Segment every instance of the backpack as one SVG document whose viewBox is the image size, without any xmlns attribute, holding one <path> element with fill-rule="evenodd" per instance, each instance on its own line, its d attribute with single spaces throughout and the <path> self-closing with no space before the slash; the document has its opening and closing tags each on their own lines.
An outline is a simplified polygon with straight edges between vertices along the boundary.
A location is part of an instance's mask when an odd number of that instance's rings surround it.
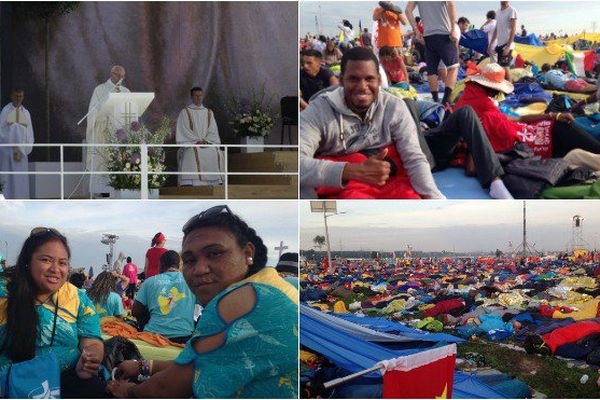
<svg viewBox="0 0 600 400">
<path fill-rule="evenodd" d="M 561 94 L 555 94 L 545 110 L 545 113 L 554 112 L 567 112 L 571 109 L 572 105 L 571 101 L 567 95 Z"/>
</svg>

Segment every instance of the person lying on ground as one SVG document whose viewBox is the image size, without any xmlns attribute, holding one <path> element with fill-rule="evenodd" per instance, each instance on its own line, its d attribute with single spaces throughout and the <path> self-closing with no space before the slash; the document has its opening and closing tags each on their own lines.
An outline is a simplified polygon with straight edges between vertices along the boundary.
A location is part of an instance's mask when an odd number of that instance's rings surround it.
<svg viewBox="0 0 600 400">
<path fill-rule="evenodd" d="M 493 100 L 499 93 L 510 94 L 514 89 L 513 85 L 505 79 L 504 70 L 500 65 L 494 63 L 485 66 L 479 73 L 468 77 L 464 92 L 455 106 L 457 110 L 465 106 L 472 106 L 481 121 L 495 152 L 500 152 L 512 149 L 516 142 L 526 141 L 528 132 L 527 126 L 542 121 L 552 121 L 544 129 L 551 129 L 548 133 L 552 139 L 548 141 L 548 156 L 555 157 L 563 157 L 570 151 L 578 148 L 596 154 L 600 154 L 600 142 L 593 137 L 582 128 L 572 123 L 574 119 L 573 114 L 567 113 L 553 112 L 516 117 L 503 114 Z M 529 143 L 533 143 L 541 139 L 535 136 Z M 535 128 L 536 133 L 538 137 L 540 133 Z"/>
<path fill-rule="evenodd" d="M 316 197 L 316 188 L 329 187 L 344 189 L 350 180 L 381 188 L 390 180 L 391 163 L 385 159 L 389 151 L 394 152 L 405 170 L 410 184 L 410 190 L 422 197 L 439 199 L 444 197 L 435 184 L 428 161 L 420 146 L 416 126 L 404 102 L 400 99 L 380 90 L 381 80 L 378 60 L 370 49 L 358 47 L 350 50 L 342 57 L 340 87 L 317 96 L 302 114 L 300 155 L 301 177 L 301 190 L 304 197 Z M 353 155 L 368 150 L 371 154 L 359 162 L 338 162 L 319 158 Z"/>
<path fill-rule="evenodd" d="M 579 110 L 586 105 L 592 104 L 596 102 L 600 99 L 600 85 L 599 85 L 594 93 L 590 94 L 590 96 L 582 100 L 574 105 L 573 106 L 571 110 L 575 111 Z"/>
<path fill-rule="evenodd" d="M 557 90 L 581 93 L 589 93 L 596 92 L 598 88 L 596 84 L 591 84 L 582 79 L 576 77 L 574 74 L 566 73 L 560 69 L 556 68 L 553 69 L 548 63 L 542 64 L 542 66 L 540 75 L 545 83 L 553 89 Z"/>
</svg>

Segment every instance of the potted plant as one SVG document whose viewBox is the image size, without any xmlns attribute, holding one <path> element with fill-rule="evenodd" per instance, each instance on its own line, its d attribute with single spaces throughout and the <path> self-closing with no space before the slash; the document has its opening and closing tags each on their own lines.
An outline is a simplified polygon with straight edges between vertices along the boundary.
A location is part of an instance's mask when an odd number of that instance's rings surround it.
<svg viewBox="0 0 600 400">
<path fill-rule="evenodd" d="M 264 86 L 258 94 L 254 89 L 250 91 L 251 95 L 249 100 L 236 97 L 232 99 L 226 107 L 231 117 L 230 124 L 235 135 L 240 137 L 240 144 L 255 145 L 252 147 L 242 148 L 242 152 L 264 152 L 264 147 L 257 147 L 264 145 L 264 138 L 268 136 L 273 128 L 276 115 L 271 108 L 271 103 L 273 96 L 266 97 Z"/>
<path fill-rule="evenodd" d="M 104 152 L 108 171 L 119 171 L 132 172 L 132 174 L 115 174 L 109 175 L 109 185 L 114 189 L 111 197 L 119 199 L 139 199 L 141 195 L 141 174 L 141 155 L 139 146 L 125 147 L 107 147 Z M 161 122 L 160 127 L 153 132 L 144 125 L 136 121 L 115 131 L 108 135 L 107 143 L 122 144 L 140 144 L 144 143 L 160 145 L 164 143 L 171 131 L 171 120 L 165 116 Z M 151 172 L 161 172 L 165 170 L 165 153 L 162 147 L 148 147 L 148 180 L 149 198 L 159 198 L 159 188 L 166 182 L 166 176 L 151 174 Z"/>
</svg>

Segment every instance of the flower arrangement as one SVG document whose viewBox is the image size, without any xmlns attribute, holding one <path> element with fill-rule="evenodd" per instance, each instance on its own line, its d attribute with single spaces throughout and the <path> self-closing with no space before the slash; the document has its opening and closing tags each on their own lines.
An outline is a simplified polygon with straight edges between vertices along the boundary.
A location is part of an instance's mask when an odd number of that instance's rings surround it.
<svg viewBox="0 0 600 400">
<path fill-rule="evenodd" d="M 141 175 L 135 173 L 141 171 L 140 165 L 141 161 L 140 147 L 136 146 L 130 147 L 106 147 L 103 154 L 108 171 L 119 171 L 132 172 L 132 174 L 119 174 L 109 175 L 109 185 L 115 189 L 123 189 L 136 190 L 140 188 L 141 180 Z M 159 128 L 153 132 L 144 125 L 136 121 L 132 122 L 127 126 L 120 128 L 108 135 L 107 144 L 139 144 L 143 143 L 156 144 L 163 144 L 171 132 L 172 124 L 170 118 L 164 117 L 161 122 Z M 162 147 L 148 147 L 148 172 L 161 172 L 165 170 L 165 153 Z M 158 189 L 165 183 L 167 176 L 149 174 L 148 179 L 149 189 Z"/>
<path fill-rule="evenodd" d="M 229 123 L 237 136 L 264 137 L 268 136 L 273 128 L 276 116 L 271 107 L 271 103 L 274 96 L 267 97 L 263 86 L 258 93 L 254 90 L 250 90 L 250 99 L 244 99 L 237 97 L 230 100 L 226 105 L 226 109 L 230 115 L 230 119 Z"/>
</svg>

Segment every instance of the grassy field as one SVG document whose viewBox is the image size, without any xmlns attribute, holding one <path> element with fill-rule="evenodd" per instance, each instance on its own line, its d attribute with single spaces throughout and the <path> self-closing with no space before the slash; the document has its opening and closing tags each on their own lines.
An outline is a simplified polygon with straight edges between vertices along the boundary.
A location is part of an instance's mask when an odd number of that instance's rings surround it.
<svg viewBox="0 0 600 400">
<path fill-rule="evenodd" d="M 546 395 L 550 398 L 598 398 L 600 393 L 596 384 L 598 373 L 595 368 L 580 368 L 576 366 L 568 368 L 568 362 L 552 357 L 533 355 L 499 346 L 495 344 L 481 341 L 469 341 L 458 346 L 459 356 L 468 352 L 475 352 L 484 356 L 486 365 L 505 373 L 526 383 L 534 389 Z M 590 377 L 586 384 L 581 384 L 580 379 L 585 373 Z"/>
</svg>

